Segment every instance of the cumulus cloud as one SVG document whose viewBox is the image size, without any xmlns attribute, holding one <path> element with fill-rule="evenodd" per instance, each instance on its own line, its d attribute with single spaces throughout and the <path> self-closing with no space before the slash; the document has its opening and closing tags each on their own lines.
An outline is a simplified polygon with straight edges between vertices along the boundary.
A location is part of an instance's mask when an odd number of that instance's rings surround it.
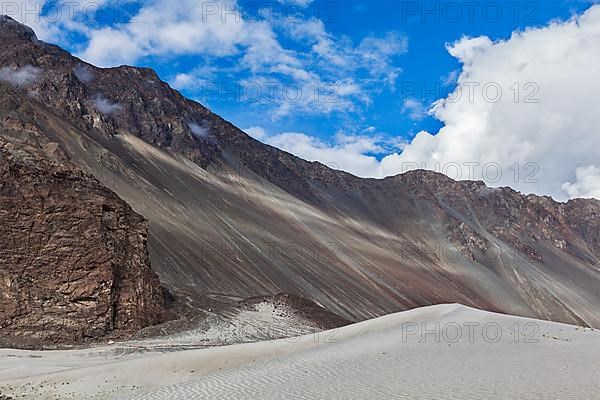
<svg viewBox="0 0 600 400">
<path fill-rule="evenodd" d="M 145 56 L 200 54 L 219 56 L 233 55 L 239 52 L 239 46 L 247 42 L 257 29 L 242 20 L 236 1 L 230 0 L 212 3 L 199 3 L 194 0 L 181 0 L 176 2 L 150 1 L 143 4 L 139 11 L 130 21 L 90 30 L 87 34 L 90 41 L 80 55 L 84 59 L 100 66 L 112 66 L 132 63 Z"/>
<path fill-rule="evenodd" d="M 576 175 L 576 183 L 565 183 L 562 188 L 568 193 L 571 198 L 595 198 L 600 199 L 600 169 L 594 165 L 589 165 L 591 166 L 577 168 L 575 175 Z"/>
<path fill-rule="evenodd" d="M 263 142 L 298 156 L 309 161 L 318 161 L 332 168 L 347 171 L 358 176 L 369 177 L 380 177 L 378 156 L 394 150 L 400 150 L 406 143 L 402 138 L 388 138 L 375 132 L 375 128 L 369 127 L 361 134 L 349 134 L 339 133 L 330 141 L 324 141 L 316 137 L 299 132 L 285 132 L 271 135 L 264 129 L 260 127 L 255 127 L 244 130 L 247 134 Z"/>
<path fill-rule="evenodd" d="M 350 171 L 358 175 L 365 176 L 372 172 L 377 166 L 377 159 L 373 156 L 366 155 L 365 153 L 380 152 L 381 148 L 375 139 L 368 137 L 337 137 L 334 143 L 326 143 L 314 137 L 301 133 L 289 132 L 279 134 L 268 138 L 267 143 L 301 157 L 310 161 L 318 161 L 335 169 Z"/>
<path fill-rule="evenodd" d="M 197 80 L 195 78 L 192 74 L 184 73 L 178 73 L 171 79 L 170 83 L 173 88 L 178 89 L 193 88 L 196 84 Z"/>
<path fill-rule="evenodd" d="M 121 110 L 122 106 L 116 103 L 113 103 L 105 98 L 99 94 L 92 102 L 95 108 L 102 113 L 109 115 L 117 112 Z"/>
<path fill-rule="evenodd" d="M 464 179 L 483 179 L 493 185 L 509 185 L 525 192 L 551 195 L 559 199 L 576 196 L 598 195 L 597 167 L 600 136 L 597 131 L 600 105 L 597 100 L 600 84 L 597 73 L 600 69 L 600 6 L 593 6 L 584 14 L 562 22 L 554 22 L 547 26 L 514 33 L 509 39 L 495 42 L 486 37 L 464 38 L 448 47 L 450 53 L 462 62 L 463 68 L 458 80 L 457 91 L 434 105 L 432 113 L 446 125 L 435 135 L 421 131 L 400 155 L 393 155 L 382 161 L 389 170 L 402 171 L 409 162 L 435 169 L 434 165 L 461 167 L 458 175 Z"/>
<path fill-rule="evenodd" d="M 41 70 L 37 68 L 30 65 L 28 65 L 18 68 L 14 68 L 6 67 L 0 68 L 0 81 L 6 82 L 16 87 L 26 87 L 31 85 L 37 81 L 39 77 Z"/>
<path fill-rule="evenodd" d="M 250 136 L 258 140 L 260 140 L 266 137 L 266 130 L 260 127 L 249 127 L 251 128 L 244 129 L 244 132 Z"/>
</svg>

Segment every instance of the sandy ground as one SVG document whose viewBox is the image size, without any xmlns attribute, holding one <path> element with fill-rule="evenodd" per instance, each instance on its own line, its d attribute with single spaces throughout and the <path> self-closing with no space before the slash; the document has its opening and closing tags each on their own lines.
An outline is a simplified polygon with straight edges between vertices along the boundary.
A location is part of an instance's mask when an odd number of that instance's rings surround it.
<svg viewBox="0 0 600 400">
<path fill-rule="evenodd" d="M 0 393 L 18 398 L 55 399 L 321 399 L 600 399 L 600 332 L 568 325 L 488 313 L 457 305 L 440 305 L 391 315 L 327 332 L 288 339 L 197 350 L 158 352 L 149 347 L 139 352 L 123 351 L 127 346 L 110 346 L 74 351 L 41 352 L 0 350 Z"/>
</svg>

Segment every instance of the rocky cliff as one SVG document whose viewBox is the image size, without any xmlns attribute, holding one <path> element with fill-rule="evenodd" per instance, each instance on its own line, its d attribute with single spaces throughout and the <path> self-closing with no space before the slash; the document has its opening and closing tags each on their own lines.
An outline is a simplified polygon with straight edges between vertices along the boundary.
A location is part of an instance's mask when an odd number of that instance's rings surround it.
<svg viewBox="0 0 600 400">
<path fill-rule="evenodd" d="M 22 142 L 13 136 L 9 142 L 6 136 L 14 122 L 4 114 L 0 135 L 0 332 L 0 346 L 35 347 L 50 347 L 56 344 L 73 344 L 97 340 L 102 337 L 129 334 L 141 328 L 162 322 L 167 317 L 163 290 L 155 273 L 151 270 L 147 247 L 148 223 L 115 194 L 103 186 L 94 178 L 63 161 L 54 144 L 38 147 L 32 142 Z"/>
</svg>

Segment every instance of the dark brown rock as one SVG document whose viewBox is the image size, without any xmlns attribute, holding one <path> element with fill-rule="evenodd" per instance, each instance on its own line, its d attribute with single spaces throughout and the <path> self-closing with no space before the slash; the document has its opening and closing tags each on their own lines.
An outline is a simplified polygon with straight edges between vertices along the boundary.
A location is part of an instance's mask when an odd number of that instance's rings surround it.
<svg viewBox="0 0 600 400">
<path fill-rule="evenodd" d="M 29 345 L 41 347 L 57 344 L 72 344 L 98 339 L 108 335 L 132 333 L 141 328 L 162 322 L 166 315 L 163 293 L 157 277 L 151 270 L 147 249 L 147 222 L 112 192 L 102 186 L 97 180 L 66 164 L 49 161 L 44 152 L 34 147 L 22 149 L 0 138 L 0 329 L 2 333 L 0 345 Z"/>
</svg>

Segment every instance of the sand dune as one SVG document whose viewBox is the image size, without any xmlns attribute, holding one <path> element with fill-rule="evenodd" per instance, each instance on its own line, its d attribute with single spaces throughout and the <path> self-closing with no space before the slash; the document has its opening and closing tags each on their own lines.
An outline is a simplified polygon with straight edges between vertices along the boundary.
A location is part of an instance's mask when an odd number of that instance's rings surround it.
<svg viewBox="0 0 600 400">
<path fill-rule="evenodd" d="M 573 326 L 484 312 L 457 305 L 443 305 L 422 308 L 383 317 L 331 331 L 289 339 L 198 350 L 161 353 L 150 351 L 119 354 L 110 346 L 86 350 L 51 352 L 0 350 L 0 385 L 3 394 L 49 399 L 62 398 L 91 399 L 370 399 L 599 399 L 600 332 Z"/>
</svg>

